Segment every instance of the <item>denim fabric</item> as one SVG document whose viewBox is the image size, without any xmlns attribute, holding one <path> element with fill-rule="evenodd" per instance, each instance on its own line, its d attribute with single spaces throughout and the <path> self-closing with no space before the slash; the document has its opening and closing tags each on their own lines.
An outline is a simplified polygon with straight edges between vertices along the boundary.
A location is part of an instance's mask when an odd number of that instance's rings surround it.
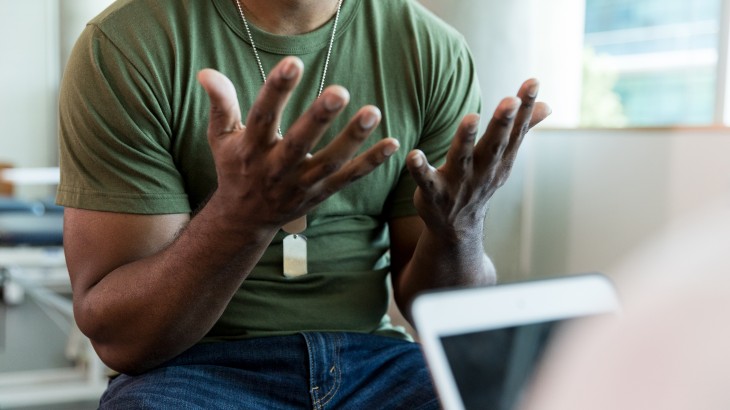
<svg viewBox="0 0 730 410">
<path fill-rule="evenodd" d="M 112 380 L 100 403 L 101 409 L 370 409 L 438 409 L 439 405 L 420 348 L 418 344 L 382 336 L 354 333 L 317 333 L 271 337 L 197 345 L 164 365 L 138 376 L 120 375 Z"/>
</svg>

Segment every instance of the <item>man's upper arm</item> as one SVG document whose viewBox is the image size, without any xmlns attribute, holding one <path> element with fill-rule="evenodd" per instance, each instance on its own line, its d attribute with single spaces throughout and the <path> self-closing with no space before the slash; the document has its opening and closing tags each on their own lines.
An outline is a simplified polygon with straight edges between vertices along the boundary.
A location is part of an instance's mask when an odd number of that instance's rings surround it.
<svg viewBox="0 0 730 410">
<path fill-rule="evenodd" d="M 401 217 L 389 219 L 390 244 L 391 262 L 391 273 L 394 285 L 396 284 L 396 280 L 411 258 L 413 254 L 420 235 L 424 228 L 424 224 L 422 220 L 418 215 Z"/>
<path fill-rule="evenodd" d="M 95 211 L 67 207 L 64 212 L 64 250 L 75 296 L 80 297 L 109 273 L 119 267 L 159 252 L 175 239 L 176 235 L 189 221 L 189 214 L 142 215 Z"/>
</svg>

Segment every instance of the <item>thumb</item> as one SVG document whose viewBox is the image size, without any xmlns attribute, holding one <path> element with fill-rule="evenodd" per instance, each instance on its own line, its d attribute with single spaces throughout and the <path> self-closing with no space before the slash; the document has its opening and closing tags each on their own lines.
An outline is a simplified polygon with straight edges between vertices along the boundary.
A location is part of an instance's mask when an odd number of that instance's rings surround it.
<svg viewBox="0 0 730 410">
<path fill-rule="evenodd" d="M 224 74 L 212 69 L 204 69 L 198 73 L 197 78 L 208 95 L 210 102 L 210 108 L 208 132 L 208 138 L 219 137 L 229 133 L 236 129 L 242 128 L 241 115 L 236 91 L 232 82 Z"/>
</svg>

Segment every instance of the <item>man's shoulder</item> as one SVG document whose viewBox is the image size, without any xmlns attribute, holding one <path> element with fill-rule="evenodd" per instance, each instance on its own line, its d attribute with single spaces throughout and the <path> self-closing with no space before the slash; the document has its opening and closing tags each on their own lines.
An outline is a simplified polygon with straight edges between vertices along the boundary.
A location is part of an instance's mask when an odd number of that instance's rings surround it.
<svg viewBox="0 0 730 410">
<path fill-rule="evenodd" d="M 153 36 L 157 33 L 185 29 L 185 25 L 190 23 L 194 16 L 204 14 L 204 5 L 210 6 L 209 2 L 198 0 L 117 0 L 90 21 L 89 25 L 94 26 L 106 34 L 112 36 L 119 34 L 136 37 Z"/>
<path fill-rule="evenodd" d="M 161 13 L 166 14 L 172 13 L 181 4 L 187 1 L 163 0 L 117 0 L 90 21 L 90 24 L 103 27 L 111 25 L 137 23 L 141 22 L 154 17 Z"/>
<path fill-rule="evenodd" d="M 208 37 L 202 36 L 197 37 L 192 34 L 200 31 L 200 27 L 210 26 L 210 19 L 217 14 L 217 10 L 212 6 L 210 1 L 194 0 L 118 0 L 88 22 L 84 40 L 108 42 L 123 55 L 132 59 L 139 58 L 159 60 L 167 64 L 178 48 L 194 41 L 202 41 Z"/>
</svg>

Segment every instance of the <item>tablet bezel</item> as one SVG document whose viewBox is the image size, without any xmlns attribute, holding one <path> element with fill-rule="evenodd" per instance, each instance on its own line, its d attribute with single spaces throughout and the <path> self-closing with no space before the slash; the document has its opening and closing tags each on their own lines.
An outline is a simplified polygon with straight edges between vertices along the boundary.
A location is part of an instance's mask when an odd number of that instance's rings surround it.
<svg viewBox="0 0 730 410">
<path fill-rule="evenodd" d="M 614 286 L 606 276 L 596 273 L 591 273 L 485 287 L 443 290 L 421 294 L 414 301 L 411 312 L 416 330 L 433 377 L 436 389 L 445 409 L 460 410 L 464 408 L 441 341 L 442 337 L 528 324 L 553 321 L 618 311 L 618 302 Z"/>
</svg>

